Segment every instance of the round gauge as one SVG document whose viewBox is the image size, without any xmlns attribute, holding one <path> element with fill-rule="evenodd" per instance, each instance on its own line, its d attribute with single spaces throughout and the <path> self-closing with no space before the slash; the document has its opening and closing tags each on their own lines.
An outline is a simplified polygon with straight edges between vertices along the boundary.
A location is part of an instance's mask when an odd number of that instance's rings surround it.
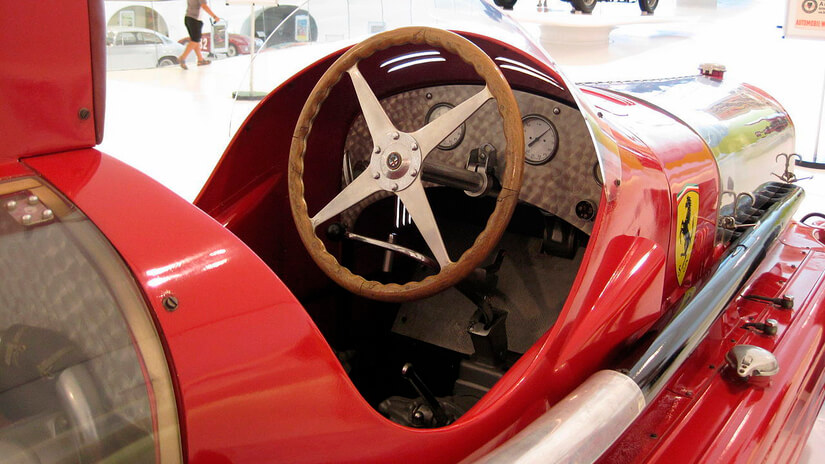
<svg viewBox="0 0 825 464">
<path fill-rule="evenodd" d="M 462 142 L 465 132 L 465 125 L 462 124 L 439 143 L 436 147 L 442 150 L 450 150 L 455 148 Z M 442 102 L 443 103 L 438 103 L 431 107 L 426 116 L 426 125 L 451 110 L 454 106 L 448 103 Z"/>
<path fill-rule="evenodd" d="M 538 115 L 528 115 L 523 118 L 524 137 L 525 145 L 525 161 L 530 164 L 537 165 L 543 164 L 551 160 L 555 155 L 558 148 L 558 134 L 554 126 L 549 120 L 542 116 Z"/>
</svg>

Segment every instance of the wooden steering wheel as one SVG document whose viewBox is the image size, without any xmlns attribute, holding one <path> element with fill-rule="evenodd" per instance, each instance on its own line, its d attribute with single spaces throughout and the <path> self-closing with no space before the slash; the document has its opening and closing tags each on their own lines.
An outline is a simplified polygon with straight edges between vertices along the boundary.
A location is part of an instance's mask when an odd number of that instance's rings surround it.
<svg viewBox="0 0 825 464">
<path fill-rule="evenodd" d="M 297 122 L 289 155 L 288 185 L 292 214 L 301 239 L 315 262 L 333 280 L 355 294 L 382 301 L 409 301 L 433 295 L 454 285 L 471 273 L 488 255 L 499 241 L 516 206 L 523 173 L 524 141 L 520 113 L 511 89 L 501 72 L 488 55 L 468 40 L 452 32 L 426 27 L 406 27 L 375 35 L 349 49 L 325 72 L 308 97 Z M 423 162 L 432 150 L 491 98 L 496 101 L 506 139 L 505 168 L 499 177 L 501 188 L 494 211 L 471 247 L 455 262 L 451 261 L 427 199 L 421 178 Z M 393 193 L 402 201 L 440 267 L 440 271 L 419 281 L 383 284 L 352 273 L 332 256 L 315 233 L 315 228 L 373 194 L 381 191 Z M 424 44 L 440 48 L 456 55 L 471 66 L 486 83 L 485 88 L 435 120 L 414 132 L 406 133 L 396 129 L 358 68 L 358 63 L 379 51 L 396 45 Z M 307 141 L 314 120 L 333 86 L 343 77 L 346 72 L 350 76 L 374 146 L 368 168 L 356 178 L 314 216 L 310 216 L 305 199 L 303 177 Z"/>
</svg>

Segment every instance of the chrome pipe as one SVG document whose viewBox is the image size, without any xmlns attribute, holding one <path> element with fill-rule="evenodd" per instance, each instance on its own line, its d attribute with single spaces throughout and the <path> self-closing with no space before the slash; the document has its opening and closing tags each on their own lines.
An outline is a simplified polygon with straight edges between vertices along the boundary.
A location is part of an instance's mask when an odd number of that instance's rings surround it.
<svg viewBox="0 0 825 464">
<path fill-rule="evenodd" d="M 505 443 L 477 461 L 471 455 L 467 461 L 488 464 L 511 464 L 590 463 L 598 459 L 636 418 L 645 406 L 645 400 L 638 386 L 624 374 L 610 370 L 603 370 L 595 373 L 551 409 Z"/>
</svg>

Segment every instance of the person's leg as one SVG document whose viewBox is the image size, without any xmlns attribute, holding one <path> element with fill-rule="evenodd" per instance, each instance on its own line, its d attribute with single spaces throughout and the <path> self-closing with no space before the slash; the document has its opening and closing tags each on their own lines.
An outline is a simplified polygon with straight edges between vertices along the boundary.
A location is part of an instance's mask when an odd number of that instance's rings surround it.
<svg viewBox="0 0 825 464">
<path fill-rule="evenodd" d="M 195 51 L 198 61 L 198 64 L 201 64 L 205 62 L 201 50 L 201 43 L 203 23 L 202 21 L 193 19 L 192 22 L 192 35 L 191 33 L 192 42 L 196 43 L 196 47 L 192 49 Z"/>
<path fill-rule="evenodd" d="M 187 43 L 184 51 L 179 58 L 180 61 L 184 61 L 191 51 L 195 50 L 196 55 L 200 55 L 200 42 L 195 42 L 190 39 Z"/>
<path fill-rule="evenodd" d="M 194 50 L 198 59 L 198 62 L 203 62 L 204 60 L 201 49 L 201 43 L 202 42 L 198 41 Z"/>
</svg>

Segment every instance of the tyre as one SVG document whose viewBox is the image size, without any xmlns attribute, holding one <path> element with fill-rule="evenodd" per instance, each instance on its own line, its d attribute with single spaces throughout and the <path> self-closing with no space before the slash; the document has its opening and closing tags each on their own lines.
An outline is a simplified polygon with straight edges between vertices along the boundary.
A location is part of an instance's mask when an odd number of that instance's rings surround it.
<svg viewBox="0 0 825 464">
<path fill-rule="evenodd" d="M 157 64 L 157 67 L 164 67 L 173 66 L 177 64 L 177 59 L 173 57 L 168 57 L 168 56 L 160 59 Z"/>
<path fill-rule="evenodd" d="M 658 0 L 638 0 L 639 6 L 643 13 L 653 14 L 654 11 L 658 5 Z"/>
<path fill-rule="evenodd" d="M 233 57 L 237 55 L 238 55 L 238 51 L 237 47 L 233 44 L 229 44 L 226 55 L 228 56 L 226 57 Z"/>
<path fill-rule="evenodd" d="M 584 13 L 591 14 L 596 5 L 597 0 L 570 0 L 575 10 L 580 11 Z M 645 0 L 639 0 L 640 3 Z"/>
</svg>

